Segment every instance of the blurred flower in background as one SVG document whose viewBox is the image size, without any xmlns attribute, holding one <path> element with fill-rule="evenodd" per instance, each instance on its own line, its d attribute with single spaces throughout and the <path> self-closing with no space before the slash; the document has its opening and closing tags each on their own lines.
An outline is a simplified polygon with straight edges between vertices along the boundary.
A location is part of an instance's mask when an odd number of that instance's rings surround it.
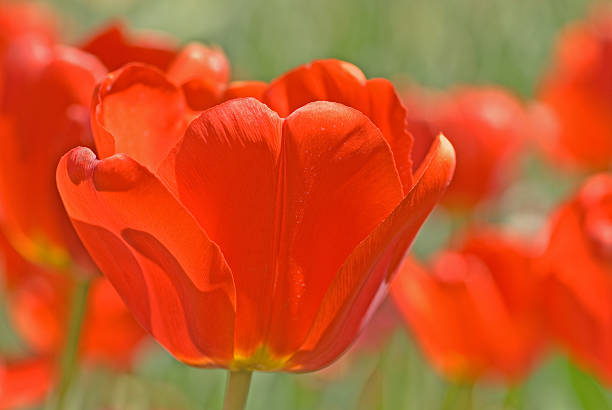
<svg viewBox="0 0 612 410">
<path fill-rule="evenodd" d="M 546 340 L 540 308 L 542 282 L 532 269 L 531 252 L 528 245 L 516 239 L 490 229 L 472 228 L 455 246 L 436 255 L 427 269 L 411 258 L 405 261 L 392 288 L 392 294 L 409 327 L 432 362 L 445 376 L 453 380 L 473 382 L 481 378 L 502 380 L 512 384 L 524 378 L 542 352 Z"/>
<path fill-rule="evenodd" d="M 105 74 L 104 67 L 92 56 L 76 49 L 52 44 L 33 36 L 23 36 L 11 42 L 8 46 L 1 66 L 4 86 L 0 111 L 0 125 L 2 129 L 0 156 L 0 187 L 2 211 L 2 227 L 10 242 L 28 259 L 49 266 L 65 269 L 73 262 L 82 264 L 87 262 L 86 253 L 75 234 L 59 199 L 53 177 L 59 156 L 73 146 L 91 144 L 88 109 L 95 83 Z"/>
<path fill-rule="evenodd" d="M 557 123 L 553 131 L 542 134 L 541 147 L 553 160 L 561 165 L 588 171 L 609 170 L 612 161 L 612 9 L 609 5 L 601 5 L 592 10 L 590 17 L 584 21 L 575 23 L 566 28 L 559 38 L 554 63 L 544 79 L 538 93 L 539 99 L 552 113 Z"/>
<path fill-rule="evenodd" d="M 54 376 L 54 369 L 52 363 L 45 358 L 34 358 L 15 361 L 3 361 L 0 365 L 0 408 L 5 409 L 25 408 L 37 405 L 42 402 L 51 389 Z"/>
<path fill-rule="evenodd" d="M 446 93 L 420 90 L 414 87 L 406 91 L 405 99 L 408 107 L 408 128 L 416 137 L 416 142 L 431 141 L 437 134 L 442 133 L 449 138 L 457 153 L 457 166 L 454 178 L 445 195 L 442 204 L 451 211 L 459 213 L 469 213 L 479 206 L 494 201 L 502 192 L 517 174 L 520 164 L 520 156 L 532 133 L 530 118 L 519 100 L 508 91 L 499 87 L 459 87 Z M 423 155 L 423 148 L 416 146 L 414 155 L 418 157 Z"/>
<path fill-rule="evenodd" d="M 612 270 L 612 174 L 599 174 L 589 178 L 575 195 L 559 207 L 551 219 L 549 230 L 549 242 L 545 253 L 540 260 L 542 272 L 547 278 L 545 297 L 547 312 L 547 322 L 556 338 L 562 345 L 566 346 L 579 363 L 596 372 L 608 383 L 612 382 Z"/>
</svg>

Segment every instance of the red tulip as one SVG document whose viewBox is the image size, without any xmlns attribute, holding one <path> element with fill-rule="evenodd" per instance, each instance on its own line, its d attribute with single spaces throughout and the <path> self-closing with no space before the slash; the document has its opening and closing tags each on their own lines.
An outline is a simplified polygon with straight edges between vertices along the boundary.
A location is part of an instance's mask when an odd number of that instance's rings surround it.
<svg viewBox="0 0 612 410">
<path fill-rule="evenodd" d="M 600 375 L 608 383 L 612 383 L 612 196 L 612 175 L 600 174 L 589 178 L 576 195 L 558 209 L 552 220 L 548 247 L 541 266 L 548 279 L 546 298 L 548 311 L 548 322 L 552 332 L 561 343 L 566 346 L 577 360 Z"/>
<path fill-rule="evenodd" d="M 54 184 L 53 174 L 60 156 L 74 146 L 91 144 L 88 109 L 95 83 L 104 75 L 105 69 L 93 56 L 72 48 L 47 44 L 37 38 L 28 37 L 11 42 L 2 65 L 5 88 L 0 106 L 0 194 L 3 211 L 2 226 L 12 244 L 29 259 L 58 267 L 67 266 L 71 258 L 81 262 L 87 257 L 68 220 Z"/>
<path fill-rule="evenodd" d="M 542 320 L 536 315 L 541 286 L 539 278 L 532 270 L 529 253 L 522 244 L 497 232 L 485 230 L 471 232 L 457 249 L 445 251 L 438 255 L 427 270 L 411 259 L 405 260 L 392 287 L 392 294 L 409 327 L 430 360 L 441 373 L 452 379 L 473 380 L 483 377 L 513 382 L 524 376 L 534 362 L 543 345 Z"/>
<path fill-rule="evenodd" d="M 46 396 L 51 389 L 54 377 L 52 364 L 48 360 L 44 359 L 35 358 L 18 361 L 12 361 L 0 364 L 0 409 L 12 409 L 32 406 L 41 402 Z"/>
<path fill-rule="evenodd" d="M 16 331 L 29 348 L 39 356 L 53 359 L 59 357 L 64 347 L 70 313 L 70 301 L 76 286 L 75 279 L 70 276 L 44 269 L 25 260 L 2 238 L 2 255 L 4 263 L 3 269 L 7 296 L 8 312 Z M 95 277 L 92 281 L 88 297 L 80 343 L 81 354 L 86 361 L 108 364 L 117 367 L 128 367 L 135 351 L 145 334 L 126 309 L 122 301 L 108 281 L 102 277 Z"/>
<path fill-rule="evenodd" d="M 557 130 L 541 140 L 543 148 L 553 160 L 567 167 L 590 170 L 607 170 L 612 162 L 612 78 L 610 74 L 612 69 L 612 8 L 602 8 L 585 21 L 573 24 L 564 31 L 559 41 L 556 60 L 544 80 L 539 92 L 539 98 L 555 116 L 557 121 Z"/>
<path fill-rule="evenodd" d="M 441 203 L 450 210 L 469 211 L 479 205 L 495 198 L 510 183 L 510 178 L 517 168 L 517 161 L 525 142 L 530 119 L 519 100 L 508 92 L 500 88 L 491 87 L 469 88 L 454 89 L 446 94 L 428 95 L 423 92 L 409 92 L 406 98 L 408 107 L 408 129 L 416 136 L 415 153 L 415 161 L 426 153 L 426 145 L 422 142 L 431 140 L 440 132 L 448 136 L 456 151 L 457 165 L 455 175 Z"/>
<path fill-rule="evenodd" d="M 337 61 L 319 61 L 293 71 L 273 82 L 264 92 L 265 105 L 251 98 L 235 99 L 209 109 L 194 119 L 181 90 L 158 71 L 131 65 L 107 76 L 94 101 L 93 127 L 100 160 L 87 148 L 76 148 L 63 157 L 57 171 L 58 188 L 73 224 L 96 263 L 116 288 L 137 320 L 178 359 L 192 365 L 236 369 L 306 371 L 322 368 L 340 355 L 352 342 L 384 295 L 390 277 L 453 174 L 454 152 L 444 136 L 435 141 L 427 158 L 416 168 L 409 167 L 411 138 L 404 130 L 404 111 L 390 83 L 384 80 L 367 80 L 355 66 Z"/>
<path fill-rule="evenodd" d="M 57 23 L 55 17 L 49 10 L 39 3 L 25 2 L 2 2 L 0 5 L 0 53 L 4 52 L 9 43 L 16 38 L 24 36 L 36 36 L 53 43 L 57 36 Z"/>
</svg>

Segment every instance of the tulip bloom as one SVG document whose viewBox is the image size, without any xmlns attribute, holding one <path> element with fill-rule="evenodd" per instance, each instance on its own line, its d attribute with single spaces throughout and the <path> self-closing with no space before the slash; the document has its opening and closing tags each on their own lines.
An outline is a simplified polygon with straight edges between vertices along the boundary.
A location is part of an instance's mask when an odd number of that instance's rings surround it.
<svg viewBox="0 0 612 410">
<path fill-rule="evenodd" d="M 601 7 L 586 21 L 574 24 L 565 30 L 559 40 L 556 60 L 543 82 L 538 94 L 540 101 L 549 108 L 556 118 L 556 130 L 542 140 L 542 147 L 553 160 L 566 167 L 588 170 L 607 170 L 612 162 L 612 77 L 610 73 L 612 65 L 612 8 Z"/>
<path fill-rule="evenodd" d="M 46 40 L 50 43 L 53 43 L 57 37 L 57 23 L 54 15 L 43 6 L 37 3 L 25 2 L 3 2 L 0 6 L 0 53 L 4 52 L 9 43 L 16 38 L 23 36 L 36 36 Z"/>
<path fill-rule="evenodd" d="M 391 291 L 395 301 L 410 328 L 429 359 L 440 372 L 449 378 L 462 381 L 473 381 L 482 377 L 515 382 L 525 375 L 537 357 L 543 345 L 542 320 L 536 315 L 541 286 L 539 278 L 530 267 L 530 255 L 523 245 L 514 240 L 493 231 L 484 230 L 471 232 L 456 250 L 447 250 L 436 256 L 429 269 L 424 268 L 411 259 L 407 259 L 402 265 Z"/>
<path fill-rule="evenodd" d="M 303 66 L 275 80 L 261 97 L 268 105 L 251 98 L 239 98 L 217 105 L 193 119 L 182 90 L 157 71 L 131 65 L 107 76 L 94 99 L 93 129 L 100 160 L 87 148 L 76 148 L 63 157 L 57 169 L 57 185 L 71 220 L 93 259 L 118 291 L 137 320 L 176 358 L 191 365 L 239 370 L 268 370 L 307 371 L 319 369 L 337 358 L 355 338 L 384 295 L 390 278 L 423 222 L 448 184 L 454 168 L 454 152 L 444 136 L 436 139 L 427 158 L 415 168 L 410 167 L 411 137 L 404 130 L 405 112 L 390 83 L 384 80 L 366 80 L 358 68 L 333 59 Z"/>
<path fill-rule="evenodd" d="M 65 344 L 68 322 L 70 315 L 70 301 L 77 284 L 73 277 L 45 269 L 25 260 L 2 238 L 3 271 L 8 315 L 18 335 L 35 354 L 52 360 L 59 357 Z M 139 346 L 145 335 L 141 328 L 133 319 L 125 307 L 122 301 L 108 281 L 102 277 L 95 277 L 92 281 L 88 295 L 79 350 L 87 362 L 101 363 L 120 368 L 129 367 L 134 352 Z"/>
<path fill-rule="evenodd" d="M 548 280 L 546 296 L 549 327 L 559 342 L 564 345 L 581 364 L 595 372 L 608 383 L 612 383 L 612 267 L 611 263 L 612 249 L 610 230 L 612 223 L 612 176 L 608 174 L 599 174 L 589 178 L 576 195 L 560 207 L 552 219 L 548 247 L 542 261 L 541 267 Z"/>
<path fill-rule="evenodd" d="M 70 261 L 70 256 L 77 261 L 86 259 L 86 255 L 67 218 L 53 182 L 53 172 L 61 155 L 74 146 L 91 144 L 88 107 L 95 84 L 105 73 L 104 67 L 92 56 L 75 49 L 47 44 L 37 38 L 27 37 L 13 42 L 7 51 L 2 66 L 5 86 L 0 107 L 0 192 L 3 210 L 2 226 L 11 243 L 24 255 L 31 260 L 58 267 L 66 267 Z"/>
<path fill-rule="evenodd" d="M 454 177 L 442 201 L 443 206 L 451 210 L 468 211 L 494 198 L 508 185 L 510 178 L 517 168 L 517 161 L 526 140 L 530 118 L 518 99 L 504 89 L 492 87 L 469 88 L 465 87 L 442 94 L 428 94 L 414 90 L 407 93 L 405 99 L 409 108 L 408 128 L 416 137 L 414 160 L 418 161 L 427 151 L 427 141 L 431 141 L 438 133 L 446 134 L 456 150 L 457 166 Z"/>
<path fill-rule="evenodd" d="M 0 363 L 0 409 L 12 409 L 32 406 L 42 402 L 51 389 L 54 376 L 52 363 L 46 359 L 35 358 L 22 360 Z"/>
</svg>

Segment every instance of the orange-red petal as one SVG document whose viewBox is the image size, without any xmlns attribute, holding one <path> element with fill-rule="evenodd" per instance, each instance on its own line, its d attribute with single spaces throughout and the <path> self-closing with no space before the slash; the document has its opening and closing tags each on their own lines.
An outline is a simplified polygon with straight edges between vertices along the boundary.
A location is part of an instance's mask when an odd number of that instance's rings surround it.
<svg viewBox="0 0 612 410">
<path fill-rule="evenodd" d="M 285 355 L 292 354 L 302 344 L 315 317 L 325 294 L 343 263 L 357 245 L 367 237 L 393 210 L 403 198 L 401 183 L 394 165 L 393 156 L 381 133 L 367 117 L 358 111 L 340 104 L 320 101 L 305 105 L 287 117 L 283 131 L 282 205 L 278 262 L 279 273 L 276 279 L 268 340 L 271 349 Z"/>
<path fill-rule="evenodd" d="M 109 71 L 113 71 L 129 63 L 137 62 L 154 66 L 162 70 L 167 70 L 176 55 L 175 46 L 172 41 L 158 34 L 143 34 L 136 36 L 128 35 L 124 26 L 120 23 L 113 23 L 103 29 L 85 42 L 80 48 L 85 51 L 94 55 L 99 58 Z"/>
<path fill-rule="evenodd" d="M 34 406 L 42 402 L 50 390 L 53 384 L 55 376 L 54 371 L 54 363 L 46 358 L 34 358 L 8 362 L 0 364 L 0 409 L 11 409 Z"/>
<path fill-rule="evenodd" d="M 219 245 L 233 273 L 237 295 L 236 334 L 236 349 L 244 355 L 251 355 L 262 340 L 266 325 L 265 320 L 269 308 L 275 270 L 273 264 L 276 217 L 278 171 L 281 140 L 281 119 L 264 105 L 250 99 L 239 99 L 222 104 L 206 111 L 191 123 L 184 137 L 161 165 L 158 173 L 185 206 L 191 212 L 213 241 Z"/>
<path fill-rule="evenodd" d="M 171 64 L 167 72 L 168 78 L 176 84 L 181 84 L 195 79 L 209 81 L 224 85 L 229 81 L 230 73 L 230 65 L 224 52 L 219 47 L 208 47 L 198 43 L 191 43 L 184 47 Z"/>
<path fill-rule="evenodd" d="M 104 68 L 93 56 L 73 48 L 56 46 L 52 48 L 38 38 L 28 36 L 12 43 L 6 53 L 2 71 L 4 85 L 0 116 L 0 193 L 3 212 L 3 227 L 10 241 L 22 254 L 39 263 L 65 266 L 68 261 L 68 252 L 73 259 L 85 258 L 85 254 L 68 220 L 58 195 L 54 177 L 58 159 L 73 146 L 92 144 L 88 115 L 88 107 L 95 84 L 105 72 Z"/>
<path fill-rule="evenodd" d="M 125 153 L 152 170 L 156 169 L 159 164 L 183 134 L 188 124 L 191 114 L 180 89 L 170 82 L 163 73 L 153 68 L 138 64 L 130 64 L 119 70 L 108 75 L 96 90 L 92 106 L 92 125 L 97 151 L 101 159 L 117 153 Z"/>
<path fill-rule="evenodd" d="M 229 361 L 232 353 L 235 294 L 231 273 L 220 250 L 208 237 L 193 218 L 155 176 L 144 167 L 126 155 L 120 154 L 99 161 L 88 148 L 76 148 L 65 155 L 58 166 L 57 179 L 58 187 L 68 213 L 79 235 L 94 260 L 114 286 L 140 324 L 146 329 L 165 347 L 180 360 L 197 365 L 223 364 Z"/>
<path fill-rule="evenodd" d="M 331 59 L 314 61 L 294 69 L 273 81 L 265 93 L 262 101 L 284 118 L 307 103 L 317 101 L 328 101 L 337 102 L 356 109 L 368 116 L 381 131 L 391 147 L 405 192 L 412 188 L 412 163 L 411 154 L 413 138 L 406 129 L 406 111 L 392 84 L 388 80 L 382 79 L 367 80 L 362 72 L 354 65 L 338 60 Z"/>
<path fill-rule="evenodd" d="M 227 87 L 225 91 L 223 96 L 223 100 L 225 101 L 236 98 L 242 98 L 251 97 L 261 101 L 266 90 L 268 85 L 267 83 L 260 81 L 232 81 Z"/>
<path fill-rule="evenodd" d="M 452 177 L 455 163 L 454 151 L 447 139 L 440 135 L 433 145 L 421 168 L 416 175 L 417 181 L 414 187 L 388 217 L 363 241 L 352 252 L 334 279 L 322 302 L 314 323 L 300 351 L 289 362 L 290 368 L 299 371 L 315 370 L 328 364 L 342 353 L 357 336 L 386 293 L 389 282 L 420 227 L 444 192 Z"/>
</svg>

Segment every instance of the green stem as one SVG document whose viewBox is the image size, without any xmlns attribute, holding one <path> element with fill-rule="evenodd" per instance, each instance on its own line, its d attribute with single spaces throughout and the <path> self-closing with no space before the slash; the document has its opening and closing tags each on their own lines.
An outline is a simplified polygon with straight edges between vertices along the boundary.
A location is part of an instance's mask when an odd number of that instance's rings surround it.
<svg viewBox="0 0 612 410">
<path fill-rule="evenodd" d="M 473 383 L 466 384 L 454 383 L 450 383 L 447 388 L 441 407 L 441 410 L 471 410 L 473 407 Z"/>
<path fill-rule="evenodd" d="M 58 387 L 55 405 L 56 410 L 64 410 L 66 398 L 77 369 L 77 364 L 78 358 L 77 356 L 80 336 L 87 303 L 87 298 L 90 281 L 89 279 L 77 279 L 76 285 L 73 294 L 66 342 L 61 361 L 61 379 Z"/>
<path fill-rule="evenodd" d="M 504 400 L 504 405 L 503 409 L 508 410 L 518 410 L 522 409 L 523 405 L 522 398 L 522 388 L 519 384 L 515 386 L 510 386 L 507 391 Z"/>
<path fill-rule="evenodd" d="M 251 381 L 252 373 L 251 371 L 230 371 L 228 375 L 227 384 L 225 395 L 223 410 L 245 410 Z"/>
</svg>

